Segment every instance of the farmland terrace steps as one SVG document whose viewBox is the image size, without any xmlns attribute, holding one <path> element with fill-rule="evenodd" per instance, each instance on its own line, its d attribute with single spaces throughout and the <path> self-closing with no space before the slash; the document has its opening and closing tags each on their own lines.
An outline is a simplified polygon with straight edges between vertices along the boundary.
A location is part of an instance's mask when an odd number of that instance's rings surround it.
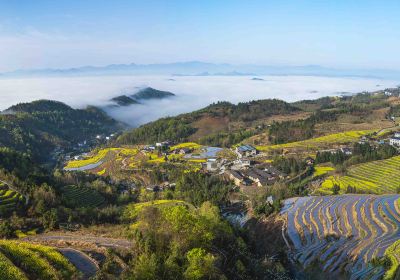
<svg viewBox="0 0 400 280">
<path fill-rule="evenodd" d="M 373 266 L 371 261 L 385 256 L 386 250 L 400 238 L 400 228 L 399 195 L 338 195 L 336 196 L 304 197 L 289 199 L 285 201 L 281 214 L 286 218 L 284 233 L 288 238 L 291 254 L 296 261 L 306 267 L 314 262 L 319 261 L 323 270 L 330 273 L 344 273 L 350 275 L 350 279 L 378 279 L 385 274 L 385 270 L 379 266 Z"/>
</svg>

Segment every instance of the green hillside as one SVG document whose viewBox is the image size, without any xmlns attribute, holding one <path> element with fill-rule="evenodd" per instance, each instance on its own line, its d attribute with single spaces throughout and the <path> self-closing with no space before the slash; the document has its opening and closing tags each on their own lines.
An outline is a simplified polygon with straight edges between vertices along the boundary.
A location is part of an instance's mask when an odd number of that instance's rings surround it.
<svg viewBox="0 0 400 280">
<path fill-rule="evenodd" d="M 22 103 L 11 107 L 0 114 L 0 146 L 3 146 L 32 155 L 36 158 L 42 160 L 46 158 L 56 145 L 66 145 L 94 138 L 98 134 L 108 134 L 117 130 L 121 129 L 121 125 L 117 122 L 109 117 L 102 111 L 94 107 L 89 107 L 85 109 L 74 109 L 60 102 L 44 100 L 40 100 L 29 103 Z"/>
</svg>

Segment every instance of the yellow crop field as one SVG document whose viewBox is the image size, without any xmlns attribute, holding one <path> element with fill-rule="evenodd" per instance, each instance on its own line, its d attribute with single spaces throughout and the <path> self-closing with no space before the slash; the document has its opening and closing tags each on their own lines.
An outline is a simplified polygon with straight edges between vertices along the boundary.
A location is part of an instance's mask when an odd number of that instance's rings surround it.
<svg viewBox="0 0 400 280">
<path fill-rule="evenodd" d="M 335 168 L 328 166 L 320 166 L 316 165 L 314 169 L 315 169 L 313 175 L 313 177 L 323 176 L 323 175 L 327 174 L 327 173 L 335 170 Z"/>
<path fill-rule="evenodd" d="M 79 160 L 69 161 L 65 168 L 67 169 L 74 168 L 80 168 L 91 164 L 95 164 L 102 160 L 106 157 L 108 153 L 112 151 L 121 153 L 120 154 L 120 156 L 132 156 L 136 155 L 139 151 L 135 148 L 106 148 L 98 151 L 94 154 L 82 160 Z"/>
<path fill-rule="evenodd" d="M 308 149 L 317 149 L 328 145 L 337 144 L 341 144 L 350 143 L 358 141 L 360 137 L 370 134 L 374 132 L 374 130 L 364 130 L 362 131 L 350 131 L 339 133 L 332 134 L 324 136 L 296 142 L 275 145 L 265 146 L 257 146 L 256 148 L 261 151 L 269 151 L 281 149 L 299 148 Z"/>
<path fill-rule="evenodd" d="M 400 184 L 399 169 L 400 171 L 400 155 L 392 158 L 355 165 L 348 169 L 347 175 L 334 177 L 335 176 L 330 176 L 322 183 L 321 187 L 318 191 L 322 193 L 331 193 L 333 185 L 336 184 L 340 186 L 340 193 L 344 193 L 347 189 L 347 186 L 356 187 L 356 189 L 366 193 L 374 193 L 378 194 L 389 193 L 396 193 L 397 189 Z"/>
<path fill-rule="evenodd" d="M 194 149 L 198 149 L 202 147 L 202 146 L 196 143 L 192 142 L 184 142 L 186 143 L 181 143 L 171 147 L 170 149 L 171 151 L 174 150 L 184 148 Z"/>
</svg>

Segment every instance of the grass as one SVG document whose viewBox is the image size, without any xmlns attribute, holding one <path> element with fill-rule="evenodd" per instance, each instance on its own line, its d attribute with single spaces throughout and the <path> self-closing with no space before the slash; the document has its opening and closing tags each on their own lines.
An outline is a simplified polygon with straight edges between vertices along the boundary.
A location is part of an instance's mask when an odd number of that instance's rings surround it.
<svg viewBox="0 0 400 280">
<path fill-rule="evenodd" d="M 202 147 L 202 146 L 196 143 L 192 142 L 184 142 L 186 143 L 181 143 L 171 147 L 170 150 L 172 151 L 178 149 L 186 148 L 193 149 L 198 149 Z"/>
<path fill-rule="evenodd" d="M 344 193 L 348 186 L 356 187 L 356 189 L 366 193 L 382 194 L 385 193 L 396 193 L 397 189 L 400 185 L 400 177 L 398 176 L 400 167 L 400 155 L 392 158 L 355 165 L 349 168 L 346 176 L 336 176 L 338 177 L 330 176 L 322 183 L 320 190 L 323 193 L 330 193 L 334 183 L 341 187 L 340 193 Z"/>
<path fill-rule="evenodd" d="M 265 146 L 257 146 L 256 148 L 261 151 L 265 151 L 266 152 L 274 150 L 283 149 L 299 148 L 306 149 L 316 149 L 324 147 L 328 145 L 337 144 L 341 144 L 350 143 L 358 141 L 360 137 L 370 134 L 375 130 L 363 130 L 361 131 L 350 131 L 339 133 L 332 134 L 320 137 L 310 139 L 302 141 L 288 143 L 275 145 Z"/>
<path fill-rule="evenodd" d="M 124 215 L 126 218 L 133 219 L 144 209 L 147 207 L 153 206 L 160 207 L 170 206 L 180 204 L 186 204 L 184 201 L 180 200 L 156 200 L 152 201 L 139 203 L 136 203 L 130 204 L 125 208 Z"/>
</svg>

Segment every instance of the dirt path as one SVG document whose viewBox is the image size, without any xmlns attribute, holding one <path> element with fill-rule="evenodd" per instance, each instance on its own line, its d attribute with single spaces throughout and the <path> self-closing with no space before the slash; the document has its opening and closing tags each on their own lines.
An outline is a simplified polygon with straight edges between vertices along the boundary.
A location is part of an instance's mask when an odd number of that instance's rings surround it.
<svg viewBox="0 0 400 280">
<path fill-rule="evenodd" d="M 99 268 L 96 262 L 83 252 L 74 249 L 68 248 L 63 248 L 58 250 L 76 267 L 79 271 L 83 273 L 83 279 L 88 279 L 94 276 Z"/>
<path fill-rule="evenodd" d="M 29 236 L 23 239 L 26 241 L 41 242 L 64 242 L 77 243 L 75 242 L 91 243 L 101 247 L 118 248 L 122 248 L 129 249 L 132 245 L 131 241 L 124 239 L 119 239 L 103 237 L 93 236 L 89 235 L 57 234 L 40 234 L 42 235 Z"/>
</svg>

